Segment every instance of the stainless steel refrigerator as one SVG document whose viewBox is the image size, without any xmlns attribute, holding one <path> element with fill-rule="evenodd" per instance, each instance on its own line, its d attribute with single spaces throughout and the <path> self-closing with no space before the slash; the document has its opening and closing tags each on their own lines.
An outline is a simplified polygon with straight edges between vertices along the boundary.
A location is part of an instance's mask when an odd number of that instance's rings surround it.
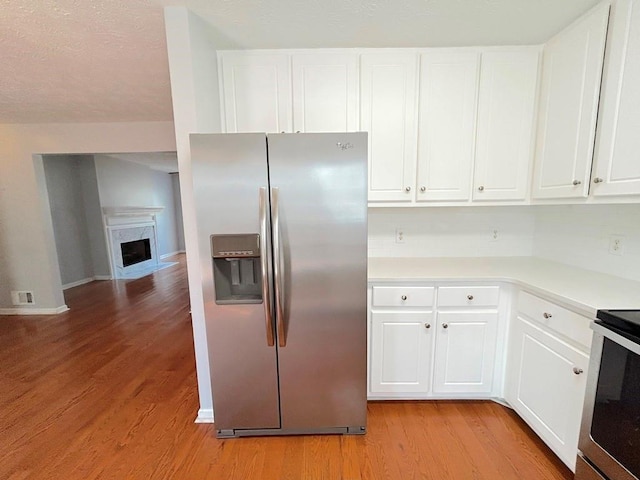
<svg viewBox="0 0 640 480">
<path fill-rule="evenodd" d="M 267 134 L 191 134 L 191 155 L 205 311 L 216 429 L 218 437 L 320 433 L 366 433 L 367 151 L 367 133 Z"/>
</svg>

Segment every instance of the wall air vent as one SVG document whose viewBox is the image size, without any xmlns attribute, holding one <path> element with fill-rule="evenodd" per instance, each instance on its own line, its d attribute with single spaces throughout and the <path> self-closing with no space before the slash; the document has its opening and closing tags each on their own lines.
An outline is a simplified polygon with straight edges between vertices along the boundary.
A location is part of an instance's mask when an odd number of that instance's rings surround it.
<svg viewBox="0 0 640 480">
<path fill-rule="evenodd" d="M 31 305 L 35 304 L 34 296 L 32 291 L 11 291 L 12 304 L 17 306 L 20 305 Z"/>
</svg>

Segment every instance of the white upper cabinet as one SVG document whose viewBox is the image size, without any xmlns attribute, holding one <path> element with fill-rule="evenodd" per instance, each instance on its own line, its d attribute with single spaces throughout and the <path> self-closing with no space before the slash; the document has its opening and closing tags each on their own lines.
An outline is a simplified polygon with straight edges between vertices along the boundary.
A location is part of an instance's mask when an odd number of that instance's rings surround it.
<svg viewBox="0 0 640 480">
<path fill-rule="evenodd" d="M 544 47 L 536 160 L 533 189 L 533 198 L 579 198 L 588 196 L 603 60 L 609 11 L 609 4 L 600 4 L 550 40 Z"/>
<path fill-rule="evenodd" d="M 369 53 L 361 55 L 360 72 L 361 76 L 360 129 L 369 133 L 369 201 L 411 202 L 413 198 L 413 187 L 415 179 L 416 133 L 416 91 L 417 59 L 414 53 L 398 51 L 391 53 Z"/>
<path fill-rule="evenodd" d="M 506 51 L 492 51 L 482 53 L 478 110 L 473 193 L 473 201 L 522 200 L 526 199 L 533 154 L 533 130 L 537 85 L 539 49 L 535 47 Z"/>
<path fill-rule="evenodd" d="M 596 196 L 640 194 L 640 3 L 635 0 L 619 0 L 612 6 L 612 16 L 604 76 L 595 163 L 592 180 L 592 194 Z"/>
<path fill-rule="evenodd" d="M 473 162 L 479 63 L 480 55 L 476 52 L 452 52 L 430 52 L 421 54 L 419 117 L 418 150 L 417 201 L 463 201 L 469 199 Z"/>
<path fill-rule="evenodd" d="M 317 53 L 295 53 L 292 58 L 293 90 L 293 130 L 303 132 L 334 132 L 357 131 L 359 127 L 358 123 L 358 74 L 357 55 L 353 53 Z"/>
<path fill-rule="evenodd" d="M 288 54 L 270 54 L 240 52 L 222 52 L 221 57 L 221 65 L 223 81 L 224 122 L 227 133 L 246 132 L 292 132 L 291 96 L 291 78 Z"/>
</svg>

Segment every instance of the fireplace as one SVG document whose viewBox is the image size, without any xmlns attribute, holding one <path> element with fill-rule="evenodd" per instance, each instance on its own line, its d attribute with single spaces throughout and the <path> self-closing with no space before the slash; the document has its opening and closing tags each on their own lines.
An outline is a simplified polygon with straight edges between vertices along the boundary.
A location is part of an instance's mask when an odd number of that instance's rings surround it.
<svg viewBox="0 0 640 480">
<path fill-rule="evenodd" d="M 162 211 L 164 207 L 103 207 L 104 220 L 111 261 L 111 266 L 113 278 L 120 279 L 129 279 L 138 278 L 157 270 L 166 265 L 160 261 L 158 250 L 157 227 L 156 215 Z"/>
<path fill-rule="evenodd" d="M 150 239 L 146 238 L 144 239 L 120 243 L 123 265 L 124 268 L 144 261 L 152 259 Z"/>
</svg>

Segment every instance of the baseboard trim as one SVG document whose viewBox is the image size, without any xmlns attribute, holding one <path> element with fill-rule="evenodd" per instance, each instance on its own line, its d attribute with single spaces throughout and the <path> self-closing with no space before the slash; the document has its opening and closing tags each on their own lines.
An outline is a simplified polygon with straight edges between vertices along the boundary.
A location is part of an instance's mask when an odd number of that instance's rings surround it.
<svg viewBox="0 0 640 480">
<path fill-rule="evenodd" d="M 62 285 L 62 290 L 65 290 L 71 288 L 89 283 L 95 280 L 95 277 L 88 277 L 77 281 Z"/>
<path fill-rule="evenodd" d="M 184 250 L 180 250 L 178 251 L 177 251 L 161 255 L 159 257 L 161 260 L 178 254 L 185 253 L 187 252 Z"/>
<path fill-rule="evenodd" d="M 93 277 L 94 280 L 99 281 L 104 281 L 111 280 L 113 279 L 111 275 L 97 275 Z"/>
<path fill-rule="evenodd" d="M 195 419 L 194 423 L 198 424 L 213 423 L 214 423 L 214 414 L 213 409 L 199 409 L 197 418 Z"/>
<path fill-rule="evenodd" d="M 53 315 L 62 313 L 68 311 L 69 309 L 67 305 L 65 305 L 55 308 L 29 308 L 25 307 L 5 308 L 0 308 L 0 315 Z"/>
</svg>

